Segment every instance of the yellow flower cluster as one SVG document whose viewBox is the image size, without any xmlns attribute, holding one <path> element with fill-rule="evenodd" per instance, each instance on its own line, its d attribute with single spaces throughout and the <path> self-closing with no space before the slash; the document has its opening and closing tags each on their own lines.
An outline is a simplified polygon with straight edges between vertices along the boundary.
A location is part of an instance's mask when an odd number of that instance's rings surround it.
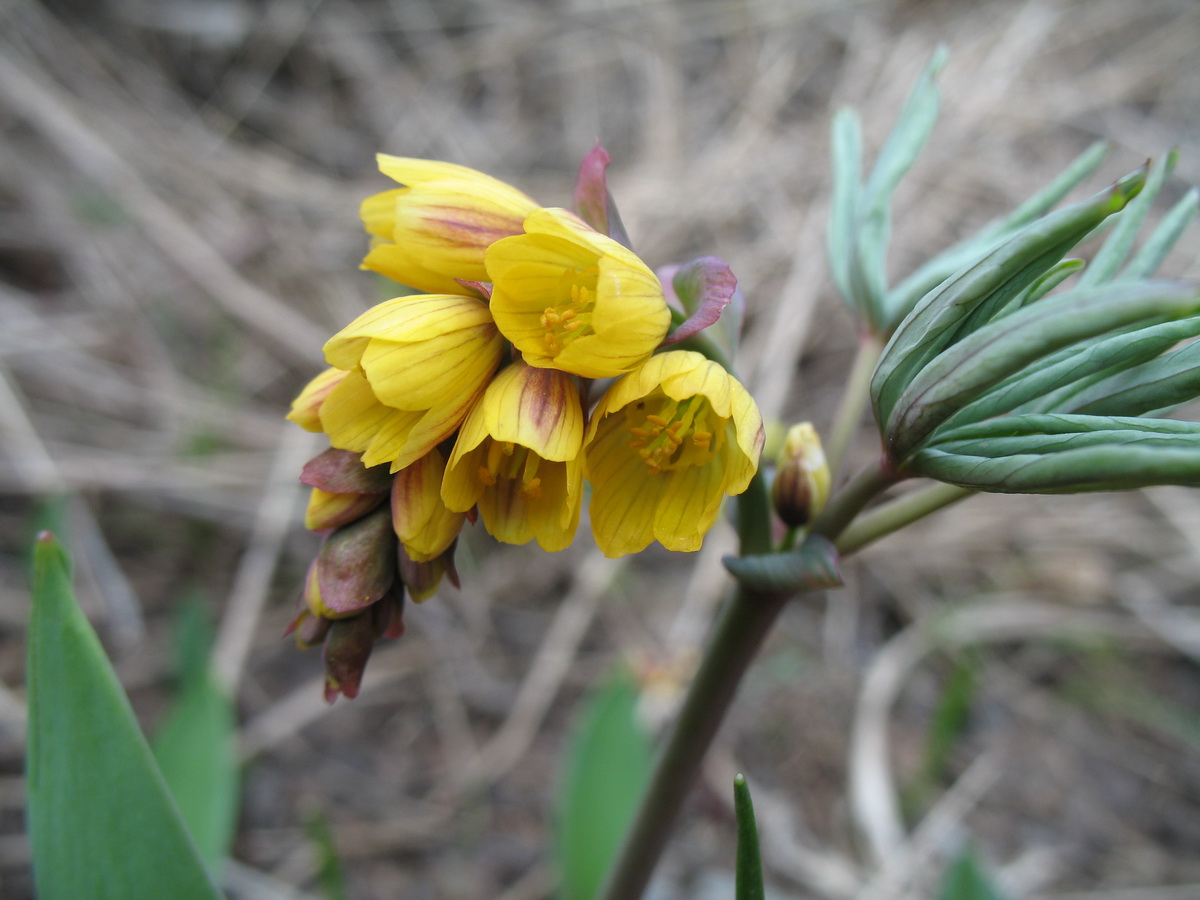
<svg viewBox="0 0 1200 900">
<path fill-rule="evenodd" d="M 327 698 L 355 695 L 374 639 L 401 634 L 404 596 L 420 601 L 431 594 L 444 575 L 454 579 L 453 547 L 464 521 L 478 518 L 497 540 L 558 550 L 570 545 L 580 520 L 586 480 L 592 484 L 589 510 L 596 543 L 609 557 L 637 552 L 656 540 L 671 550 L 696 550 L 717 518 L 723 497 L 744 492 L 756 470 L 764 439 L 762 419 L 748 392 L 723 368 L 695 351 L 659 350 L 672 319 L 659 279 L 632 251 L 564 209 L 545 208 L 507 184 L 460 165 L 380 155 L 379 168 L 401 185 L 363 202 L 361 216 L 373 242 L 362 266 L 424 293 L 401 296 L 369 309 L 326 342 L 328 367 L 297 396 L 288 418 L 328 437 L 332 448 L 306 465 L 302 480 L 313 488 L 305 524 L 328 535 L 308 573 L 301 612 L 291 626 L 300 644 L 324 646 Z M 590 412 L 589 393 L 600 378 L 610 382 Z"/>
<path fill-rule="evenodd" d="M 571 542 L 580 518 L 586 479 L 592 483 L 590 514 L 597 545 L 610 557 L 636 552 L 655 540 L 672 550 L 696 550 L 717 516 L 723 497 L 744 491 L 757 467 L 763 440 L 762 418 L 749 394 L 728 372 L 696 352 L 673 350 L 656 354 L 672 320 L 662 286 L 650 268 L 630 250 L 565 209 L 545 208 L 507 184 L 460 165 L 380 155 L 379 168 L 402 186 L 366 199 L 360 212 L 373 244 L 362 266 L 425 293 L 396 297 L 365 312 L 324 345 L 329 369 L 315 378 L 296 400 L 289 417 L 305 429 L 327 433 L 333 447 L 360 455 L 363 467 L 387 466 L 396 478 L 391 495 L 394 529 L 411 560 L 434 560 L 450 548 L 464 519 L 477 513 L 487 530 L 501 541 L 561 549 Z M 588 416 L 587 392 L 595 379 L 614 379 Z"/>
</svg>

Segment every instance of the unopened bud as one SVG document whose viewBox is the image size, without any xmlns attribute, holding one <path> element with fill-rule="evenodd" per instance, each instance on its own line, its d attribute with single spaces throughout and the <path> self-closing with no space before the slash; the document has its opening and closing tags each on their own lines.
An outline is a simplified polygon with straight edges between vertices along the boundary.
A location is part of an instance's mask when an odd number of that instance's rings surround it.
<svg viewBox="0 0 1200 900">
<path fill-rule="evenodd" d="M 825 507 L 831 488 L 831 476 L 818 434 L 810 422 L 793 425 L 787 432 L 779 458 L 772 489 L 772 497 L 775 510 L 784 523 L 793 528 L 805 525 Z"/>
<path fill-rule="evenodd" d="M 317 556 L 315 581 L 318 600 L 327 617 L 335 618 L 350 615 L 378 600 L 391 588 L 396 576 L 395 541 L 389 510 L 384 507 L 330 533 Z"/>
<path fill-rule="evenodd" d="M 387 492 L 391 486 L 392 477 L 388 465 L 381 465 L 368 468 L 361 463 L 361 454 L 331 447 L 305 464 L 300 479 L 302 483 L 330 493 L 377 494 Z"/>
<path fill-rule="evenodd" d="M 310 610 L 304 609 L 290 625 L 287 632 L 293 634 L 295 642 L 298 648 L 304 650 L 310 649 L 321 644 L 324 640 L 332 621 L 321 616 L 312 614 Z"/>
<path fill-rule="evenodd" d="M 324 642 L 323 659 L 326 676 L 324 695 L 326 702 L 331 703 L 341 694 L 352 700 L 359 692 L 363 672 L 372 650 L 375 637 L 375 618 L 373 612 L 369 610 L 358 615 L 332 622 Z"/>
<path fill-rule="evenodd" d="M 454 563 L 455 541 L 451 546 L 438 556 L 430 560 L 416 561 L 407 552 L 404 544 L 398 544 L 397 559 L 401 579 L 409 595 L 414 602 L 421 603 L 434 594 L 444 576 L 448 576 L 452 584 L 459 586 L 458 576 Z"/>
</svg>

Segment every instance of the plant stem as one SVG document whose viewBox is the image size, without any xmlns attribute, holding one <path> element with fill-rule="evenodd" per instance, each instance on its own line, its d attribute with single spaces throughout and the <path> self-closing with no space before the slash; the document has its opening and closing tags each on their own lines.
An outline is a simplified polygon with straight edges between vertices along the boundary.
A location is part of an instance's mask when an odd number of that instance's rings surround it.
<svg viewBox="0 0 1200 900">
<path fill-rule="evenodd" d="M 677 719 L 656 762 L 649 785 L 617 859 L 597 900 L 637 900 L 641 898 L 707 751 L 720 726 L 744 674 L 790 596 L 754 593 L 739 588 L 720 615 Z"/>
<path fill-rule="evenodd" d="M 877 462 L 867 467 L 850 480 L 842 490 L 836 493 L 824 511 L 813 522 L 808 533 L 821 535 L 831 540 L 836 540 L 869 501 L 900 479 L 887 461 L 882 455 Z"/>
<path fill-rule="evenodd" d="M 940 483 L 909 493 L 883 505 L 849 524 L 841 533 L 835 542 L 840 555 L 845 556 L 931 513 L 973 494 L 971 490 L 954 485 Z"/>
<path fill-rule="evenodd" d="M 832 479 L 835 479 L 848 447 L 861 420 L 863 411 L 869 398 L 870 380 L 883 348 L 882 339 L 865 331 L 861 336 L 853 364 L 839 403 L 826 445 L 826 457 Z"/>
</svg>

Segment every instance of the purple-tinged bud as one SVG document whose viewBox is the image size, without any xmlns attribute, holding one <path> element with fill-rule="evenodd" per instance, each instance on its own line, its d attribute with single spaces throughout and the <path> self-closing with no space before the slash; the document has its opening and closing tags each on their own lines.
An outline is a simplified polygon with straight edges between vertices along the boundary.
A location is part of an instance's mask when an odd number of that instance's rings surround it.
<svg viewBox="0 0 1200 900">
<path fill-rule="evenodd" d="M 332 703 L 341 694 L 352 700 L 359 694 L 363 672 L 372 650 L 375 638 L 375 617 L 372 611 L 366 611 L 358 615 L 332 622 L 324 642 L 323 659 L 326 676 L 324 696 L 327 703 Z"/>
<path fill-rule="evenodd" d="M 288 631 L 294 635 L 294 639 L 298 648 L 304 650 L 311 649 L 322 644 L 332 624 L 332 620 L 316 615 L 305 608 L 289 627 Z"/>
<path fill-rule="evenodd" d="M 376 637 L 383 637 L 394 640 L 402 637 L 405 632 L 403 617 L 405 598 L 403 587 L 398 581 L 389 592 L 379 601 L 370 608 L 374 618 Z"/>
<path fill-rule="evenodd" d="M 801 527 L 822 511 L 828 499 L 831 487 L 831 476 L 818 434 L 810 422 L 793 425 L 787 432 L 779 458 L 772 488 L 772 500 L 777 513 L 784 523 L 793 528 Z"/>
<path fill-rule="evenodd" d="M 341 449 L 332 448 L 315 457 L 304 465 L 300 479 L 302 483 L 330 493 L 349 494 L 378 494 L 390 490 L 392 477 L 386 465 L 367 468 L 361 463 L 361 454 Z"/>
<path fill-rule="evenodd" d="M 400 576 L 409 595 L 414 602 L 421 603 L 434 594 L 444 575 L 448 576 L 455 587 L 459 586 L 458 575 L 454 565 L 454 554 L 457 540 L 441 554 L 428 561 L 419 561 L 413 560 L 402 543 L 397 546 L 397 560 Z"/>
<path fill-rule="evenodd" d="M 395 548 L 396 540 L 392 531 L 390 511 L 384 506 L 374 512 L 334 531 L 327 537 L 318 554 L 315 580 L 318 600 L 325 616 L 335 618 L 351 615 L 377 601 L 391 588 L 396 576 Z"/>
</svg>

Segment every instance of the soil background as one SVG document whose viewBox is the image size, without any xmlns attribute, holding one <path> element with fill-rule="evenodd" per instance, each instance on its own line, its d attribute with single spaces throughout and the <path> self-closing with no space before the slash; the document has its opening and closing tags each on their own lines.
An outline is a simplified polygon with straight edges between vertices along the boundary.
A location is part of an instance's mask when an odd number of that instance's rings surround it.
<svg viewBox="0 0 1200 900">
<path fill-rule="evenodd" d="M 407 611 L 408 635 L 376 652 L 358 700 L 322 703 L 319 659 L 281 637 L 318 538 L 304 531 L 298 467 L 323 446 L 282 419 L 291 398 L 320 368 L 322 341 L 389 290 L 357 265 L 367 244 L 356 214 L 361 198 L 391 186 L 375 169 L 375 152 L 452 160 L 506 179 L 547 205 L 569 205 L 577 163 L 599 138 L 613 156 L 610 185 L 638 252 L 655 267 L 710 252 L 730 261 L 748 303 L 741 373 L 771 419 L 829 424 L 856 345 L 855 327 L 830 284 L 824 254 L 831 113 L 842 104 L 859 108 L 872 157 L 922 66 L 945 44 L 941 116 L 930 145 L 897 193 L 890 264 L 893 279 L 1025 198 L 1099 138 L 1112 152 L 1079 198 L 1176 146 L 1180 155 L 1160 209 L 1200 180 L 1200 5 L 1193 0 L 984 2 L 407 0 L 108 0 L 48 3 L 0 2 L 0 897 L 33 897 L 23 819 L 23 675 L 29 541 L 44 497 L 66 493 L 81 602 L 99 630 L 146 728 L 153 731 L 172 695 L 173 628 L 181 606 L 199 601 L 214 621 L 221 670 L 235 681 L 245 776 L 237 840 L 225 887 L 242 900 L 335 897 L 320 882 L 322 826 L 338 852 L 348 899 L 543 900 L 555 892 L 550 835 L 559 762 L 583 697 L 623 659 L 642 676 L 649 719 L 668 712 L 726 589 L 720 558 L 734 543 L 722 525 L 692 557 L 653 550 L 620 563 L 597 556 L 585 526 L 572 549 L 552 555 L 467 534 L 458 555 L 463 584 Z M 791 606 L 741 691 L 652 889 L 657 900 L 732 898 L 731 775 L 745 771 L 756 793 L 771 898 L 932 897 L 948 861 L 969 841 L 1009 897 L 1105 900 L 1200 898 L 1200 497 L 1165 487 L 1121 496 L 975 497 L 869 549 L 846 565 L 847 587 Z M 1170 275 L 1200 280 L 1195 227 L 1164 267 Z M 854 458 L 869 461 L 879 440 L 865 421 Z"/>
</svg>

